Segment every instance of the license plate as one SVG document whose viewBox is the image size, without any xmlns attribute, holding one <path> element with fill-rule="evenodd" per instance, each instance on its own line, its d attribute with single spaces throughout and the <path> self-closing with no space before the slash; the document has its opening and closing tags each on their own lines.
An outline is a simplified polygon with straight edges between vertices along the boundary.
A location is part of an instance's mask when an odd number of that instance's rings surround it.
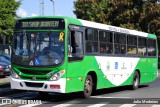
<svg viewBox="0 0 160 107">
<path fill-rule="evenodd" d="M 9 71 L 9 69 L 5 69 L 5 71 Z"/>
</svg>

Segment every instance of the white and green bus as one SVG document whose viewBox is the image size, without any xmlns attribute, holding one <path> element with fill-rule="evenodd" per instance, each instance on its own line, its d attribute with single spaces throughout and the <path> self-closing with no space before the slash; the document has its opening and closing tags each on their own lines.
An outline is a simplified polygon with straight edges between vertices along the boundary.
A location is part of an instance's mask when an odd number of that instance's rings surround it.
<svg viewBox="0 0 160 107">
<path fill-rule="evenodd" d="M 121 86 L 130 85 L 134 89 L 138 88 L 139 84 L 147 83 L 153 81 L 157 78 L 158 74 L 158 56 L 157 39 L 156 35 L 133 30 L 102 24 L 84 20 L 66 17 L 58 16 L 38 16 L 34 17 L 23 18 L 16 21 L 13 40 L 12 59 L 11 88 L 15 89 L 37 91 L 41 94 L 45 94 L 49 92 L 67 93 L 76 92 L 82 92 L 82 96 L 87 98 L 91 95 L 94 90 L 100 89 Z"/>
</svg>

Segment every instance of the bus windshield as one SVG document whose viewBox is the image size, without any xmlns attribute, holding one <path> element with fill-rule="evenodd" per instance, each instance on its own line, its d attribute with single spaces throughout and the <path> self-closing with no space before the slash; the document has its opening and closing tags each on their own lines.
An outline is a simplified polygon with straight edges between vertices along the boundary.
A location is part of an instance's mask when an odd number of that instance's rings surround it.
<svg viewBox="0 0 160 107">
<path fill-rule="evenodd" d="M 13 47 L 12 61 L 17 64 L 29 66 L 51 66 L 61 64 L 64 58 L 64 33 L 62 32 L 54 32 L 48 31 L 50 32 L 30 32 L 16 33 L 14 34 Z"/>
</svg>

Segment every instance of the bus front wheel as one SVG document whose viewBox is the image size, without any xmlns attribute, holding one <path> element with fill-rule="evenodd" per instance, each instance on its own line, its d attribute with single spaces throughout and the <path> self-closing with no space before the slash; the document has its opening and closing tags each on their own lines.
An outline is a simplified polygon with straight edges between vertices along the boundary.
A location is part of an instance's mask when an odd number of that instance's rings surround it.
<svg viewBox="0 0 160 107">
<path fill-rule="evenodd" d="M 93 88 L 93 83 L 92 76 L 91 75 L 87 75 L 84 86 L 83 95 L 84 98 L 89 98 L 91 96 Z"/>
<path fill-rule="evenodd" d="M 139 87 L 140 79 L 139 73 L 136 71 L 134 74 L 133 78 L 132 89 L 134 90 L 138 88 Z"/>
</svg>

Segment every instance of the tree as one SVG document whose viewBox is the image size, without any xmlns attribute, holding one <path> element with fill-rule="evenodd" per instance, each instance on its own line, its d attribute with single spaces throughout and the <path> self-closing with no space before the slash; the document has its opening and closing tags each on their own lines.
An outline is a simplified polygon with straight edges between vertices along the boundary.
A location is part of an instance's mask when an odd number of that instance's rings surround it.
<svg viewBox="0 0 160 107">
<path fill-rule="evenodd" d="M 142 17 L 140 25 L 141 26 L 141 30 L 143 31 L 152 33 L 158 35 L 156 36 L 160 36 L 160 4 L 156 4 L 156 2 L 155 4 L 156 0 L 152 0 L 152 2 L 145 2 L 144 7 L 144 12 L 142 14 L 143 17 Z"/>
<path fill-rule="evenodd" d="M 0 0 L 0 40 L 1 44 L 3 40 L 3 44 L 5 44 L 5 38 L 10 38 L 13 34 L 13 29 L 15 22 L 16 15 L 16 11 L 20 5 L 21 3 L 21 1 L 11 0 Z"/>
<path fill-rule="evenodd" d="M 78 19 L 79 18 L 86 20 L 93 21 L 94 21 L 98 22 L 103 23 L 107 22 L 106 14 L 104 13 L 106 12 L 108 3 L 106 1 L 108 0 L 76 0 L 78 1 L 74 1 L 74 4 L 75 8 L 74 12 Z"/>
<path fill-rule="evenodd" d="M 76 14 L 77 18 L 94 21 L 97 22 L 103 23 L 126 28 L 131 29 L 152 33 L 160 36 L 160 4 L 156 1 L 158 0 L 78 0 L 74 2 L 74 6 L 75 8 L 74 13 Z"/>
</svg>

